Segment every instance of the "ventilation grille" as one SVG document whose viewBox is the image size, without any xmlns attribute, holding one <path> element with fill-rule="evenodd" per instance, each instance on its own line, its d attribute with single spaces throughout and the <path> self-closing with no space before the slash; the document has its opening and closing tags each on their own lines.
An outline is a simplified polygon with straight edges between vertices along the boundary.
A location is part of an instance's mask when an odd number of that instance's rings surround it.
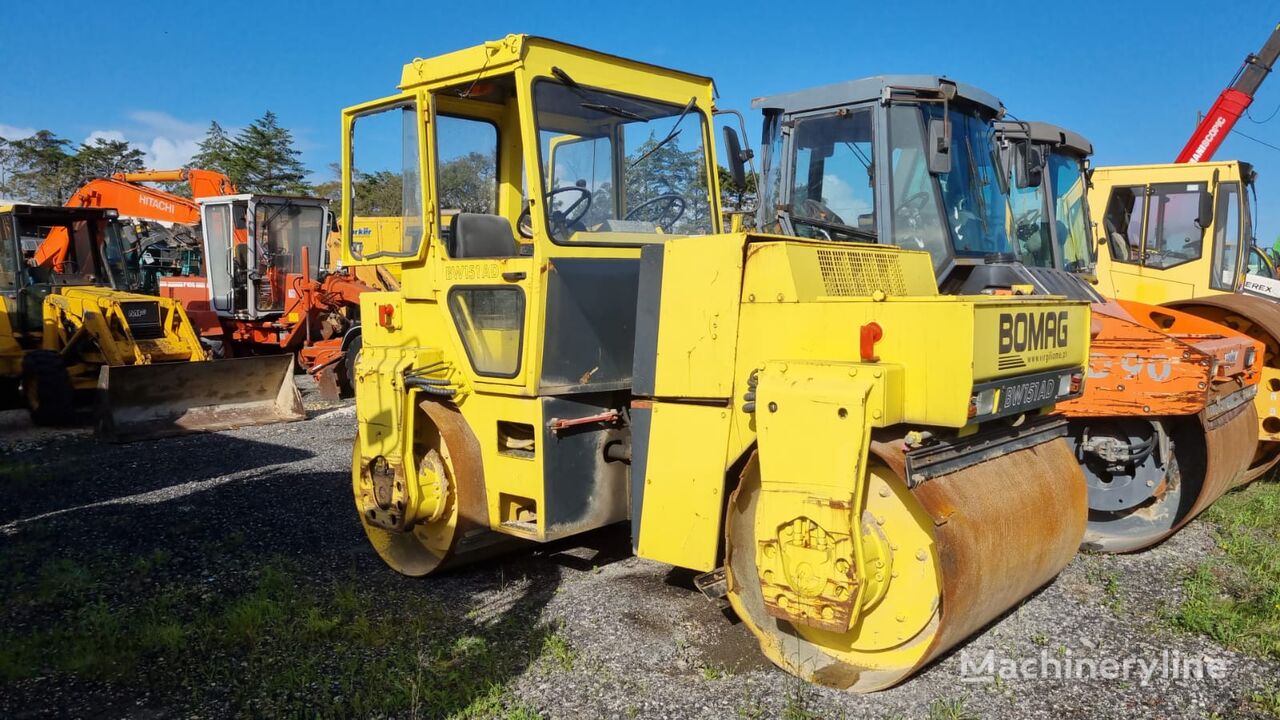
<svg viewBox="0 0 1280 720">
<path fill-rule="evenodd" d="M 824 249 L 818 249 L 817 254 L 820 271 L 827 296 L 870 296 L 878 289 L 887 295 L 902 296 L 908 293 L 901 265 L 896 254 L 862 250 L 853 252 Z"/>
</svg>

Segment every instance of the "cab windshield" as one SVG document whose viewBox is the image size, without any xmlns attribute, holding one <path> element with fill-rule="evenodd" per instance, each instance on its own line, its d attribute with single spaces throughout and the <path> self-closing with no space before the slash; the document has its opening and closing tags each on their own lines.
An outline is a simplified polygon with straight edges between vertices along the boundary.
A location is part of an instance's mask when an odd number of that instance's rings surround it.
<svg viewBox="0 0 1280 720">
<path fill-rule="evenodd" d="M 17 225 L 23 265 L 27 271 L 29 281 L 36 284 L 73 285 L 109 285 L 118 289 L 128 289 L 128 276 L 122 240 L 116 222 L 109 220 L 77 220 L 36 216 L 18 216 Z M 49 261 L 40 263 L 36 258 L 46 243 L 66 248 Z"/>
<path fill-rule="evenodd" d="M 902 247 L 927 250 L 933 257 L 935 269 L 941 271 L 953 257 L 979 258 L 1013 251 L 1006 224 L 1010 211 L 1008 191 L 1000 172 L 991 126 L 976 114 L 952 108 L 946 112 L 950 125 L 950 171 L 936 174 L 929 172 L 927 152 L 928 120 L 943 119 L 943 107 L 935 102 L 921 105 L 901 104 L 892 106 L 889 111 L 890 174 L 892 243 Z"/>
<path fill-rule="evenodd" d="M 540 148 L 541 176 L 549 234 L 556 243 L 641 243 L 659 241 L 663 236 L 707 234 L 713 229 L 704 115 L 692 98 L 683 106 L 585 88 L 566 76 L 559 81 L 542 80 L 535 84 L 533 93 Z"/>
<path fill-rule="evenodd" d="M 298 203 L 289 200 L 259 202 L 254 205 L 257 260 L 258 272 L 265 275 L 269 281 L 260 285 L 257 306 L 258 311 L 284 310 L 288 288 L 288 276 L 303 274 L 303 248 L 308 252 L 308 273 L 314 278 L 318 277 L 322 251 L 328 230 L 325 223 L 325 210 L 322 206 Z"/>
</svg>

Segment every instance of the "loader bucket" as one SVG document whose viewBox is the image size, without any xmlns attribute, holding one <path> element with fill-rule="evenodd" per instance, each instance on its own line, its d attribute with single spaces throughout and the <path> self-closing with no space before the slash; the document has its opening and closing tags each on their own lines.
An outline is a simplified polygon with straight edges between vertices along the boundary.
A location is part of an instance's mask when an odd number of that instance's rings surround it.
<svg viewBox="0 0 1280 720">
<path fill-rule="evenodd" d="M 293 359 L 289 354 L 202 361 L 107 367 L 101 367 L 98 383 L 97 434 L 117 443 L 194 432 L 220 430 L 304 419 L 305 415 L 299 393 L 293 381 Z"/>
</svg>

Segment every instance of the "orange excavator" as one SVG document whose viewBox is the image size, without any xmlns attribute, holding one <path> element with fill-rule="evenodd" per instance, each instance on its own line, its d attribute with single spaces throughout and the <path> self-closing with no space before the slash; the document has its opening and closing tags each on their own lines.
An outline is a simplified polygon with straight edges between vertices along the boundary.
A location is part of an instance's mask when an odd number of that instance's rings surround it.
<svg viewBox="0 0 1280 720">
<path fill-rule="evenodd" d="M 236 357 L 287 352 L 295 354 L 300 367 L 315 377 L 324 396 L 338 397 L 350 394 L 350 372 L 360 345 L 359 294 L 372 288 L 343 271 L 325 270 L 325 244 L 333 223 L 327 199 L 240 193 L 225 175 L 209 170 L 187 169 L 123 173 L 91 180 L 73 194 L 68 206 L 115 208 L 123 219 L 132 220 L 136 239 L 130 250 L 132 288 L 179 300 L 214 356 Z M 36 263 L 58 267 L 67 260 L 69 239 L 50 234 L 36 255 Z M 188 182 L 192 199 L 140 183 L 149 182 Z"/>
</svg>

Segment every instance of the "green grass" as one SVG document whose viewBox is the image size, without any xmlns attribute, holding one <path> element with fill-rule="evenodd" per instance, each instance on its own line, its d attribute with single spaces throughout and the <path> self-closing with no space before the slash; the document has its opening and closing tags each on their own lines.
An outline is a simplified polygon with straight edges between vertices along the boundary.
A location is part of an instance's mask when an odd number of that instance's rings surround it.
<svg viewBox="0 0 1280 720">
<path fill-rule="evenodd" d="M 1206 635 L 1226 647 L 1273 659 L 1280 659 L 1280 485 L 1273 482 L 1257 482 L 1250 487 L 1223 497 L 1205 515 L 1216 524 L 1215 539 L 1222 555 L 1202 561 L 1183 582 L 1184 599 L 1172 614 L 1173 623 L 1181 629 Z"/>
<path fill-rule="evenodd" d="M 21 460 L 0 459 L 0 484 L 13 491 L 26 490 L 36 490 L 42 485 L 46 486 L 54 479 L 48 465 Z"/>
<path fill-rule="evenodd" d="M 796 679 L 787 695 L 781 714 L 782 720 L 816 720 L 820 717 L 812 707 L 812 687 L 800 680 Z"/>
<path fill-rule="evenodd" d="M 178 578 L 155 571 L 177 561 L 165 550 L 138 558 L 114 556 L 36 561 L 28 574 L 14 573 L 0 578 L 6 618 L 25 617 L 33 622 L 0 622 L 0 688 L 4 683 L 53 674 L 142 690 L 181 707 L 224 707 L 235 714 L 321 717 L 386 716 L 429 718 L 505 718 L 531 720 L 537 711 L 513 701 L 506 682 L 541 656 L 556 667 L 570 670 L 576 655 L 560 630 L 538 620 L 539 605 L 521 600 L 510 612 L 481 626 L 423 596 L 423 583 L 406 580 L 375 590 L 348 576 L 337 580 L 313 577 L 285 558 L 274 556 L 238 581 L 212 589 L 200 577 Z M 13 559 L 0 562 L 0 572 L 11 569 Z"/>
<path fill-rule="evenodd" d="M 1267 716 L 1276 718 L 1280 718 L 1280 689 L 1272 687 L 1257 690 L 1250 694 L 1249 699 L 1252 704 L 1261 712 Z"/>
<path fill-rule="evenodd" d="M 960 698 L 936 698 L 930 702 L 927 711 L 927 720 L 978 720 L 979 716 L 967 708 L 967 700 Z"/>
<path fill-rule="evenodd" d="M 572 669 L 576 658 L 576 653 L 567 642 L 561 633 L 558 631 L 546 636 L 543 643 L 543 656 L 548 658 L 562 669 L 567 671 Z"/>
</svg>

